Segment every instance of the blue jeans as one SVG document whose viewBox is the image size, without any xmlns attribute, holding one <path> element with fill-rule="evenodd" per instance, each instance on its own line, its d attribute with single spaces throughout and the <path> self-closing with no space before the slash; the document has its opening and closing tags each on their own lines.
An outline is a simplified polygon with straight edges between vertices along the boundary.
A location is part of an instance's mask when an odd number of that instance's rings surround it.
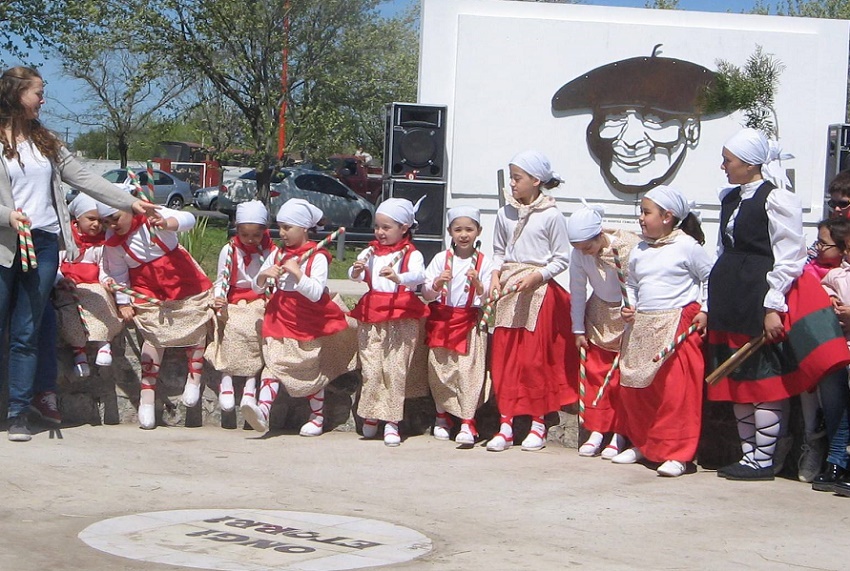
<svg viewBox="0 0 850 571">
<path fill-rule="evenodd" d="M 827 461 L 846 469 L 849 459 L 846 448 L 850 442 L 850 391 L 848 384 L 848 370 L 843 368 L 823 378 L 818 385 L 829 445 Z"/>
<path fill-rule="evenodd" d="M 57 390 L 58 366 L 57 336 L 58 330 L 56 312 L 52 302 L 48 301 L 45 306 L 41 324 L 38 342 L 38 360 L 34 382 L 34 394 Z"/>
<path fill-rule="evenodd" d="M 49 300 L 49 296 L 55 280 L 58 267 L 58 235 L 34 229 L 32 235 L 38 263 L 37 268 L 24 273 L 21 268 L 19 254 L 10 268 L 0 266 L 0 339 L 8 329 L 9 341 L 8 383 L 9 387 L 8 417 L 12 418 L 27 412 L 31 403 L 38 360 L 38 341 L 44 309 Z M 55 359 L 55 348 L 50 358 Z"/>
</svg>

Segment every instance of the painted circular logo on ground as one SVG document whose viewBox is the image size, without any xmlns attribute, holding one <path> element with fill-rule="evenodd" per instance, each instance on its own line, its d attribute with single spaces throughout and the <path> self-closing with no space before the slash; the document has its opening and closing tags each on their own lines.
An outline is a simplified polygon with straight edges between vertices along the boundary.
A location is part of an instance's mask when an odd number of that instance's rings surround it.
<svg viewBox="0 0 850 571">
<path fill-rule="evenodd" d="M 328 514 L 265 510 L 212 510 L 206 509 L 153 512 L 107 519 L 89 526 L 78 537 L 93 548 L 129 559 L 165 564 L 226 571 L 325 571 L 355 569 L 401 563 L 423 556 L 432 550 L 431 540 L 415 530 L 377 520 Z"/>
</svg>

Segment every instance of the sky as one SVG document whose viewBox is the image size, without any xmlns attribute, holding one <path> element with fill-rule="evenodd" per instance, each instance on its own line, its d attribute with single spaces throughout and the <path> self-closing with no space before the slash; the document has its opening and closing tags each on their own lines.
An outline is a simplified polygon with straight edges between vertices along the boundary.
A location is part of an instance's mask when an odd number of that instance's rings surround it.
<svg viewBox="0 0 850 571">
<path fill-rule="evenodd" d="M 62 77 L 61 66 L 55 58 L 41 56 L 33 54 L 34 63 L 42 63 L 41 72 L 47 82 L 46 103 L 42 110 L 42 118 L 47 127 L 59 133 L 63 139 L 72 142 L 77 135 L 88 130 L 90 127 L 82 127 L 75 123 L 61 118 L 62 115 L 82 111 L 88 105 L 80 95 L 82 91 L 81 82 Z M 679 9 L 694 11 L 731 12 L 736 13 L 751 11 L 757 0 L 680 0 Z M 647 0 L 583 0 L 581 4 L 640 8 L 644 8 Z M 391 15 L 407 7 L 416 0 L 396 0 L 385 4 L 381 9 L 382 14 Z M 778 4 L 778 0 L 768 0 L 767 4 L 774 7 Z"/>
</svg>

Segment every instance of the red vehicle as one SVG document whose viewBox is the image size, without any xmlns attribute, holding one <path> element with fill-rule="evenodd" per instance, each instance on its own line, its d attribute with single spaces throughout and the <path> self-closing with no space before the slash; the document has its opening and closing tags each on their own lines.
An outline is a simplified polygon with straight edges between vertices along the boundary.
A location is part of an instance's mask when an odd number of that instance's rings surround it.
<svg viewBox="0 0 850 571">
<path fill-rule="evenodd" d="M 339 154 L 330 156 L 331 169 L 336 177 L 357 194 L 375 205 L 382 193 L 382 168 L 378 166 L 371 166 L 363 163 L 361 159 L 353 155 L 346 155 Z"/>
</svg>

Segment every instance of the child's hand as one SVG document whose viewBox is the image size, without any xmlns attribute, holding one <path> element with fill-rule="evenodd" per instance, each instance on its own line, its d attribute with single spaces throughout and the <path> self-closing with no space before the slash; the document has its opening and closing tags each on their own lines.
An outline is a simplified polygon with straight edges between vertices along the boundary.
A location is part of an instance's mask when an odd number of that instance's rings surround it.
<svg viewBox="0 0 850 571">
<path fill-rule="evenodd" d="M 588 344 L 587 340 L 586 335 L 582 334 L 575 334 L 575 340 L 576 348 L 579 349 L 584 348 L 585 350 L 588 348 Z"/>
<path fill-rule="evenodd" d="M 352 278 L 359 278 L 362 273 L 367 269 L 367 262 L 362 260 L 356 260 L 352 265 L 352 269 L 351 274 Z"/>
<path fill-rule="evenodd" d="M 466 273 L 466 277 L 478 295 L 482 294 L 484 290 L 484 285 L 481 281 L 477 270 L 471 267 Z"/>
<path fill-rule="evenodd" d="M 164 218 L 158 215 L 153 216 L 149 216 L 148 219 L 151 225 L 152 226 L 159 229 L 174 231 L 177 231 L 179 227 L 179 223 L 177 219 L 172 217 Z"/>
<path fill-rule="evenodd" d="M 532 271 L 527 275 L 520 279 L 516 284 L 516 291 L 519 292 L 536 289 L 544 281 L 543 276 L 539 271 Z"/>
<path fill-rule="evenodd" d="M 303 275 L 303 273 L 300 267 L 296 258 L 292 257 L 284 262 L 282 267 L 283 271 L 290 273 L 297 281 L 300 281 Z"/>
<path fill-rule="evenodd" d="M 268 281 L 272 281 L 276 283 L 279 278 L 283 272 L 283 268 L 277 265 L 273 265 L 258 274 L 257 281 L 258 284 L 264 284 Z"/>
<path fill-rule="evenodd" d="M 392 267 L 386 266 L 380 270 L 379 275 L 397 284 L 401 281 L 400 280 L 397 274 Z"/>
<path fill-rule="evenodd" d="M 225 307 L 227 303 L 227 301 L 225 297 L 217 296 L 214 299 L 213 304 L 213 308 L 217 310 L 219 310 Z"/>
<path fill-rule="evenodd" d="M 134 319 L 135 312 L 133 307 L 129 305 L 119 305 L 118 308 L 119 315 L 124 322 L 130 322 Z"/>
<path fill-rule="evenodd" d="M 697 331 L 702 332 L 706 330 L 707 324 L 707 313 L 700 311 L 694 318 L 691 323 L 697 325 Z"/>
<path fill-rule="evenodd" d="M 434 281 L 432 288 L 433 290 L 438 292 L 443 290 L 446 284 L 450 282 L 452 278 L 452 273 L 450 269 L 445 269 Z"/>
<path fill-rule="evenodd" d="M 626 323 L 633 323 L 635 318 L 635 309 L 632 307 L 625 307 L 625 306 L 621 308 L 621 316 Z"/>
</svg>

